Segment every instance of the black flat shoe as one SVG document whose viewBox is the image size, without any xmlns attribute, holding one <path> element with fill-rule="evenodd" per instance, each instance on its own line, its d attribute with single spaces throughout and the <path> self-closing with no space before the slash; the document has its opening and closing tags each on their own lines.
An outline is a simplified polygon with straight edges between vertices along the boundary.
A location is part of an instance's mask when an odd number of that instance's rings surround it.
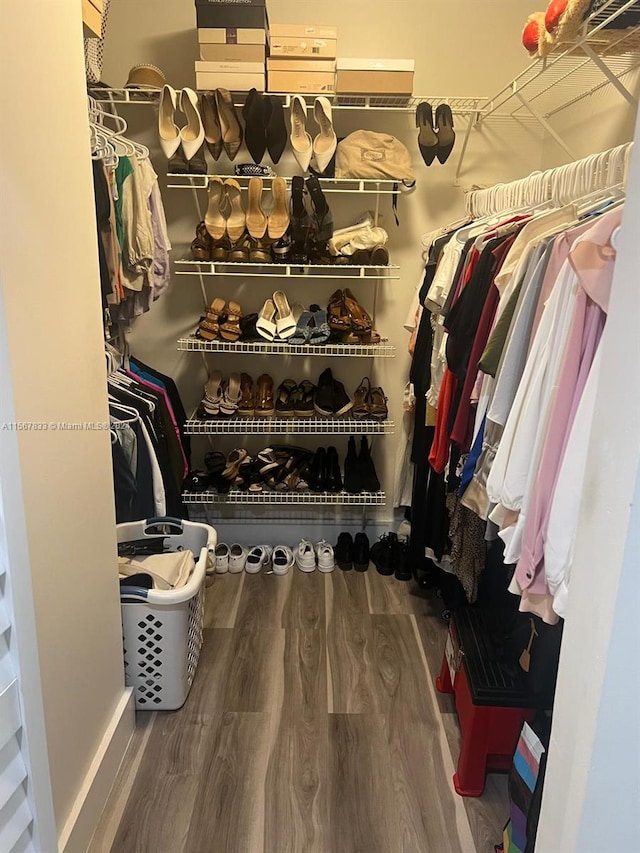
<svg viewBox="0 0 640 853">
<path fill-rule="evenodd" d="M 274 164 L 278 163 L 287 145 L 288 135 L 285 122 L 283 106 L 280 100 L 274 96 L 264 95 L 264 109 L 266 132 L 266 146 L 271 159 Z"/>
<path fill-rule="evenodd" d="M 263 97 L 254 87 L 249 92 L 242 110 L 245 126 L 244 137 L 246 146 L 254 162 L 260 164 L 264 156 L 266 145 L 265 108 Z"/>
<path fill-rule="evenodd" d="M 456 136 L 453 127 L 453 118 L 451 108 L 445 104 L 440 104 L 436 110 L 436 122 L 438 129 L 438 138 L 437 157 L 440 163 L 444 164 L 450 156 L 455 143 Z"/>
<path fill-rule="evenodd" d="M 416 109 L 416 125 L 419 129 L 418 138 L 418 146 L 422 157 L 426 165 L 430 166 L 433 162 L 438 151 L 439 139 L 434 127 L 432 105 L 427 102 L 420 102 Z"/>
</svg>

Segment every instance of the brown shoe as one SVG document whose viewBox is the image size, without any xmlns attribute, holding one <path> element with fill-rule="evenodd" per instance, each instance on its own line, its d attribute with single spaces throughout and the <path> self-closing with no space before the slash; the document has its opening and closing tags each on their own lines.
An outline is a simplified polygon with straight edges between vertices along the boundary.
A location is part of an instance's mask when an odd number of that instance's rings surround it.
<svg viewBox="0 0 640 853">
<path fill-rule="evenodd" d="M 371 389 L 369 397 L 369 408 L 371 417 L 377 420 L 387 420 L 388 414 L 387 399 L 382 388 L 378 387 Z"/>
<path fill-rule="evenodd" d="M 373 324 L 371 318 L 363 307 L 357 301 L 355 297 L 349 289 L 344 289 L 344 303 L 351 317 L 351 323 L 353 331 L 356 335 L 362 335 L 370 332 Z"/>
<path fill-rule="evenodd" d="M 205 317 L 201 322 L 198 329 L 198 336 L 205 340 L 211 341 L 216 339 L 219 334 L 221 317 L 224 317 L 226 303 L 224 299 L 216 298 L 207 309 Z"/>
<path fill-rule="evenodd" d="M 220 336 L 223 340 L 233 342 L 237 341 L 241 335 L 240 322 L 242 315 L 241 308 L 239 304 L 229 300 L 226 319 L 224 323 L 220 325 L 219 330 Z"/>
<path fill-rule="evenodd" d="M 246 213 L 246 227 L 250 236 L 259 240 L 263 238 L 266 232 L 268 220 L 262 206 L 263 180 L 259 177 L 251 177 L 249 181 L 248 190 L 248 201 Z"/>
<path fill-rule="evenodd" d="M 222 135 L 218 113 L 218 109 L 214 95 L 210 93 L 205 93 L 200 96 L 200 109 L 205 135 L 205 143 L 214 160 L 218 160 L 222 151 L 223 145 Z"/>
<path fill-rule="evenodd" d="M 353 395 L 354 404 L 352 411 L 353 417 L 360 419 L 371 417 L 371 410 L 369 401 L 371 392 L 371 385 L 369 377 L 364 377 Z"/>
<path fill-rule="evenodd" d="M 236 112 L 232 97 L 229 91 L 225 89 L 215 89 L 215 100 L 217 108 L 224 148 L 230 160 L 234 160 L 242 144 L 243 136 L 243 131 Z"/>
<path fill-rule="evenodd" d="M 196 227 L 196 235 L 191 244 L 191 253 L 194 260 L 207 261 L 211 260 L 211 254 L 213 241 L 206 228 L 204 221 Z"/>
<path fill-rule="evenodd" d="M 256 417 L 266 417 L 273 416 L 275 412 L 273 381 L 272 377 L 267 374 L 262 374 L 257 381 L 257 387 L 255 413 Z"/>
<path fill-rule="evenodd" d="M 389 263 L 389 251 L 385 245 L 380 244 L 371 249 L 371 257 L 370 261 L 373 266 L 387 266 Z"/>
<path fill-rule="evenodd" d="M 342 290 L 337 290 L 331 295 L 328 307 L 328 321 L 330 328 L 337 331 L 350 332 L 352 327 L 351 315 L 345 303 L 344 294 Z"/>
<path fill-rule="evenodd" d="M 255 405 L 253 383 L 251 376 L 243 372 L 241 375 L 240 386 L 241 396 L 237 411 L 239 417 L 253 417 L 255 413 Z"/>
</svg>

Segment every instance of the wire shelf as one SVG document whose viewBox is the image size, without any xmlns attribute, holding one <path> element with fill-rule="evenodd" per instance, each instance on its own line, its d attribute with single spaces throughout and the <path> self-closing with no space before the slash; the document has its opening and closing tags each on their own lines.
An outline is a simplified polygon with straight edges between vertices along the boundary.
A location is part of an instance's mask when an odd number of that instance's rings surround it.
<svg viewBox="0 0 640 853">
<path fill-rule="evenodd" d="M 391 180 L 380 180 L 320 178 L 323 193 L 358 194 L 366 193 L 370 194 L 391 195 L 398 191 L 398 182 Z M 245 189 L 248 185 L 250 177 L 238 176 L 231 174 L 219 175 L 167 174 L 167 188 L 200 189 L 206 189 L 210 179 L 215 178 L 222 180 L 233 178 Z M 262 178 L 265 191 L 270 191 L 274 176 Z M 293 180 L 290 176 L 283 176 L 289 189 Z"/>
<path fill-rule="evenodd" d="M 194 418 L 187 421 L 185 425 L 185 432 L 189 435 L 230 435 L 234 434 L 247 435 L 259 434 L 264 435 L 291 435 L 306 434 L 329 435 L 389 435 L 394 433 L 395 425 L 393 421 L 379 421 L 371 419 L 341 418 L 280 418 L 274 417 L 258 418 L 247 418 L 233 417 L 226 419 L 213 419 L 203 420 Z"/>
<path fill-rule="evenodd" d="M 364 266 L 315 264 L 295 265 L 290 264 L 237 262 L 209 262 L 184 259 L 174 261 L 176 266 L 175 275 L 203 275 L 212 276 L 216 275 L 248 277 L 289 278 L 317 278 L 343 280 L 364 279 L 374 280 L 383 279 L 396 280 L 400 278 L 398 265 L 377 266 L 371 265 Z"/>
<path fill-rule="evenodd" d="M 388 339 L 384 339 L 378 344 L 334 344 L 312 345 L 292 345 L 285 342 L 245 342 L 239 341 L 234 343 L 220 340 L 206 341 L 193 337 L 178 339 L 178 350 L 190 352 L 204 352 L 298 356 L 329 357 L 394 358 L 397 349 L 388 343 Z"/>
<path fill-rule="evenodd" d="M 182 499 L 185 504 L 200 504 L 204 505 L 219 504 L 232 504 L 237 505 L 250 504 L 280 506 L 298 504 L 325 506 L 381 506 L 386 504 L 386 497 L 385 492 L 352 494 L 345 492 L 334 493 L 322 492 L 282 492 L 266 491 L 257 493 L 245 492 L 233 489 L 225 495 L 214 492 L 183 492 Z"/>
<path fill-rule="evenodd" d="M 332 103 L 333 110 L 366 110 L 406 112 L 413 112 L 419 102 L 426 101 L 433 104 L 445 103 L 450 106 L 454 114 L 462 116 L 476 113 L 480 105 L 487 101 L 486 97 L 476 96 L 453 97 L 446 95 L 394 95 L 336 94 L 318 93 L 317 95 L 304 93 L 308 101 L 320 96 L 328 98 Z M 89 93 L 97 100 L 118 104 L 159 104 L 160 90 L 142 90 L 119 88 L 98 87 L 90 88 Z M 285 109 L 290 106 L 294 94 L 276 93 L 269 93 L 281 98 Z M 247 92 L 232 92 L 237 107 L 242 107 L 246 98 Z"/>
<path fill-rule="evenodd" d="M 610 0 L 607 4 L 586 19 L 583 33 L 575 43 L 562 46 L 561 52 L 535 60 L 490 100 L 479 116 L 479 122 L 494 116 L 520 117 L 526 114 L 526 106 L 519 100 L 522 96 L 545 120 L 608 85 L 613 84 L 620 90 L 624 88 L 619 79 L 640 66 L 640 27 L 618 30 L 607 29 L 618 17 L 635 4 L 636 0 Z M 605 30 L 609 34 L 606 44 L 598 42 L 599 35 Z"/>
</svg>

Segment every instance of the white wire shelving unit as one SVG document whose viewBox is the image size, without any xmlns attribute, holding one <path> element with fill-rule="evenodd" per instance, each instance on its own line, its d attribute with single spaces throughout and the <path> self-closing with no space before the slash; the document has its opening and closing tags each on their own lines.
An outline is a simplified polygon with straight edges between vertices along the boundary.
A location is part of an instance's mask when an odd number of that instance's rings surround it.
<svg viewBox="0 0 640 853">
<path fill-rule="evenodd" d="M 378 180 L 325 178 L 321 176 L 320 181 L 323 193 L 359 194 L 392 195 L 398 191 L 398 182 L 391 180 Z M 176 174 L 168 173 L 167 178 L 167 187 L 173 189 L 207 189 L 209 181 L 213 179 L 225 180 L 231 178 L 235 180 L 245 189 L 248 185 L 250 177 L 231 174 L 200 175 L 190 174 Z M 271 191 L 274 176 L 262 177 L 265 191 Z M 283 176 L 289 189 L 293 180 L 290 176 Z"/>
<path fill-rule="evenodd" d="M 328 506 L 350 506 L 354 507 L 381 506 L 386 505 L 386 496 L 384 492 L 365 492 L 357 494 L 352 494 L 345 492 L 332 493 L 328 492 L 284 492 L 266 491 L 254 493 L 231 489 L 228 495 L 210 491 L 198 492 L 185 491 L 182 495 L 182 499 L 185 504 L 220 505 L 269 505 L 274 507 L 291 505 Z"/>
<path fill-rule="evenodd" d="M 206 341 L 193 337 L 179 338 L 177 347 L 179 351 L 274 355 L 295 356 L 330 357 L 393 358 L 396 354 L 396 348 L 383 338 L 379 344 L 350 344 L 294 345 L 284 342 L 247 342 L 239 341 L 234 343 L 220 340 Z"/>
<path fill-rule="evenodd" d="M 183 259 L 174 261 L 176 275 L 216 276 L 214 275 L 268 278 L 318 278 L 350 281 L 357 280 L 399 280 L 399 266 L 395 265 L 378 266 L 370 265 L 357 266 L 352 265 L 310 264 L 301 265 L 278 263 L 216 262 Z"/>
<path fill-rule="evenodd" d="M 313 417 L 309 418 L 280 418 L 276 417 L 248 418 L 233 417 L 226 419 L 204 419 L 192 418 L 185 423 L 185 433 L 189 435 L 294 435 L 394 435 L 395 425 L 391 420 L 379 421 L 373 419 L 339 418 L 334 419 Z"/>
<path fill-rule="evenodd" d="M 638 105 L 637 100 L 621 79 L 640 66 L 640 26 L 617 30 L 610 27 L 626 12 L 638 9 L 638 0 L 610 0 L 585 19 L 578 39 L 574 43 L 559 46 L 558 52 L 533 60 L 529 66 L 486 102 L 476 118 L 475 128 L 494 118 L 513 118 L 532 117 L 553 137 L 573 160 L 576 156 L 548 120 L 555 115 L 606 86 L 612 85 L 635 109 Z M 609 34 L 604 41 L 603 33 Z"/>
</svg>

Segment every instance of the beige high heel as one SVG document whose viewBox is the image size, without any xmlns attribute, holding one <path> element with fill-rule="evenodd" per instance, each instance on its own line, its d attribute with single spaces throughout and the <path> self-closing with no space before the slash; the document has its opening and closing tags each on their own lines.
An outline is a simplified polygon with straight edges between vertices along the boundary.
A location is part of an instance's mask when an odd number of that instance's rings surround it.
<svg viewBox="0 0 640 853">
<path fill-rule="evenodd" d="M 225 89 L 215 89 L 215 99 L 218 112 L 223 144 L 225 150 L 230 160 L 234 160 L 242 144 L 243 136 L 243 131 L 237 116 L 232 97 L 229 91 Z"/>
<path fill-rule="evenodd" d="M 289 209 L 286 190 L 286 181 L 281 177 L 276 177 L 272 183 L 272 192 L 273 206 L 270 214 L 268 218 L 268 235 L 271 240 L 279 240 L 286 232 L 289 226 L 290 220 Z"/>
<path fill-rule="evenodd" d="M 229 215 L 226 220 L 226 227 L 227 233 L 232 243 L 237 243 L 242 237 L 246 228 L 246 219 L 245 212 L 242 205 L 241 192 L 241 188 L 238 182 L 233 179 L 225 179 L 224 184 L 230 209 Z"/>
<path fill-rule="evenodd" d="M 246 216 L 246 227 L 251 237 L 259 240 L 263 238 L 267 229 L 268 220 L 261 203 L 263 188 L 263 182 L 261 177 L 252 177 L 249 182 L 248 189 L 248 202 Z"/>
<path fill-rule="evenodd" d="M 214 240 L 220 240 L 224 237 L 226 232 L 227 222 L 222 213 L 221 209 L 224 193 L 224 185 L 222 179 L 215 177 L 209 179 L 208 190 L 208 206 L 204 219 L 207 232 L 209 233 Z"/>
</svg>

